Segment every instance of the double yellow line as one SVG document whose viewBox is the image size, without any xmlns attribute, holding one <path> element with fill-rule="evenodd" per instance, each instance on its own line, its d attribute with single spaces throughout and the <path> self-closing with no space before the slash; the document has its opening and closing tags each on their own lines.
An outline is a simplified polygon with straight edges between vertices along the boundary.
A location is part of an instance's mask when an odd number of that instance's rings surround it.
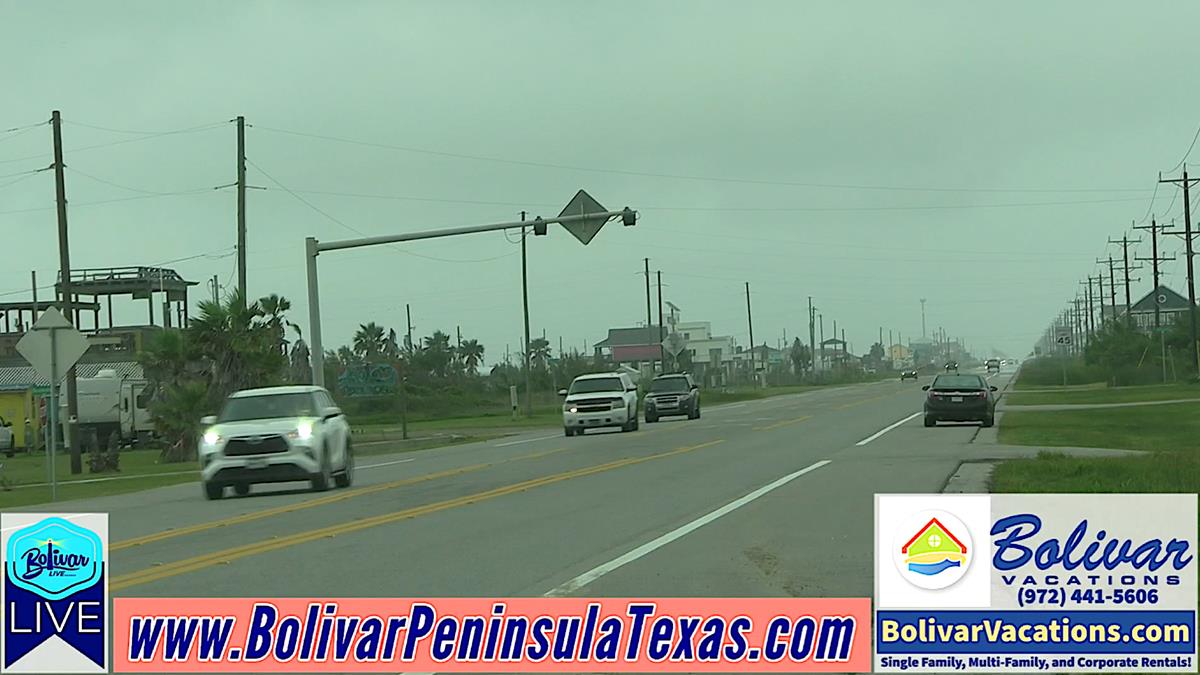
<svg viewBox="0 0 1200 675">
<path fill-rule="evenodd" d="M 478 471 L 503 464 L 542 457 L 562 451 L 566 448 L 558 448 L 529 454 L 497 462 L 482 463 L 408 478 L 333 494 L 293 504 L 248 513 L 232 517 L 179 528 L 170 529 L 110 544 L 110 551 L 116 551 L 224 527 L 236 525 L 304 510 L 402 487 Z"/>
<path fill-rule="evenodd" d="M 641 457 L 629 458 L 525 481 L 481 492 L 354 521 L 307 531 L 222 550 L 117 576 L 111 580 L 110 590 L 117 591 L 192 572 L 247 557 L 367 529 L 449 509 L 481 502 L 547 485 L 681 454 L 718 444 L 721 440 L 710 442 Z"/>
<path fill-rule="evenodd" d="M 756 431 L 769 430 L 792 424 L 801 422 L 811 418 L 811 415 L 808 415 L 800 417 L 782 421 L 765 426 L 755 428 Z"/>
</svg>

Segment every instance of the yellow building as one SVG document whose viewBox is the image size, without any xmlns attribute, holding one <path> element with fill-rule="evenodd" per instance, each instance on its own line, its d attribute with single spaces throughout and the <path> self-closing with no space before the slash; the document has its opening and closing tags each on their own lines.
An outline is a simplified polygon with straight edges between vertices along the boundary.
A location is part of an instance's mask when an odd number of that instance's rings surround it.
<svg viewBox="0 0 1200 675">
<path fill-rule="evenodd" d="M 14 440 L 14 447 L 19 448 L 31 447 L 31 443 L 25 438 L 25 420 L 28 419 L 36 432 L 38 421 L 37 408 L 36 410 L 37 400 L 29 389 L 20 390 L 0 391 L 0 419 L 7 423 L 11 423 Z"/>
</svg>

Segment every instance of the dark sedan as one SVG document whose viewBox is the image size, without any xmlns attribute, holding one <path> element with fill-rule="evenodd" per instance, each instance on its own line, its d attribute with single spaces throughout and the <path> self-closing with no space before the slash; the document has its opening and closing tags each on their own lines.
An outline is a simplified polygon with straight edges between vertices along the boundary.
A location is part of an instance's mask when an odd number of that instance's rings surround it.
<svg viewBox="0 0 1200 675">
<path fill-rule="evenodd" d="M 935 426 L 938 421 L 980 422 L 983 427 L 991 427 L 994 423 L 996 399 L 993 393 L 997 391 L 997 387 L 989 385 L 984 378 L 978 375 L 938 375 L 932 384 L 921 388 L 928 392 L 924 405 L 924 426 L 929 427 Z"/>
<path fill-rule="evenodd" d="M 914 380 L 918 379 L 918 372 L 912 369 L 901 371 L 900 380 L 903 381 L 908 379 L 912 379 Z"/>
</svg>

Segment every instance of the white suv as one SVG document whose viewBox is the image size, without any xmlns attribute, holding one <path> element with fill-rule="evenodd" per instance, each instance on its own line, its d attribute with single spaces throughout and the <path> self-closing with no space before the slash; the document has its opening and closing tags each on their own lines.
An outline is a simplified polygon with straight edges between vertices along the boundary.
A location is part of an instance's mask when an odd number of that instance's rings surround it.
<svg viewBox="0 0 1200 675">
<path fill-rule="evenodd" d="M 221 499 L 226 487 L 231 485 L 240 497 L 249 494 L 251 484 L 308 481 L 314 491 L 327 490 L 332 482 L 341 488 L 352 484 L 354 463 L 349 423 L 326 389 L 314 386 L 284 386 L 239 391 L 227 397 L 220 415 L 204 417 L 199 449 L 203 492 L 208 499 Z"/>
<path fill-rule="evenodd" d="M 565 396 L 563 408 L 563 423 L 566 437 L 581 434 L 588 428 L 611 427 L 620 427 L 623 432 L 638 429 L 638 398 L 637 387 L 629 375 L 624 373 L 585 374 L 575 378 L 568 389 L 560 390 L 558 395 Z"/>
</svg>

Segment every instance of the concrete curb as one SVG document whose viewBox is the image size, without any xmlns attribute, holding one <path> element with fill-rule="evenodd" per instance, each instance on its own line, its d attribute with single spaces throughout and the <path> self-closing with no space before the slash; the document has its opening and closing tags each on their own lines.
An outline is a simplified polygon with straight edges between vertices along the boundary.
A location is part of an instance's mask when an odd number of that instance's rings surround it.
<svg viewBox="0 0 1200 675">
<path fill-rule="evenodd" d="M 1004 410 L 1019 411 L 1062 411 L 1119 408 L 1189 403 L 1200 403 L 1200 398 L 1192 398 L 1190 399 L 1176 399 L 1156 401 L 1139 401 L 1115 403 L 1077 404 L 1045 404 L 1025 405 L 1017 404 L 1004 406 Z"/>
</svg>

